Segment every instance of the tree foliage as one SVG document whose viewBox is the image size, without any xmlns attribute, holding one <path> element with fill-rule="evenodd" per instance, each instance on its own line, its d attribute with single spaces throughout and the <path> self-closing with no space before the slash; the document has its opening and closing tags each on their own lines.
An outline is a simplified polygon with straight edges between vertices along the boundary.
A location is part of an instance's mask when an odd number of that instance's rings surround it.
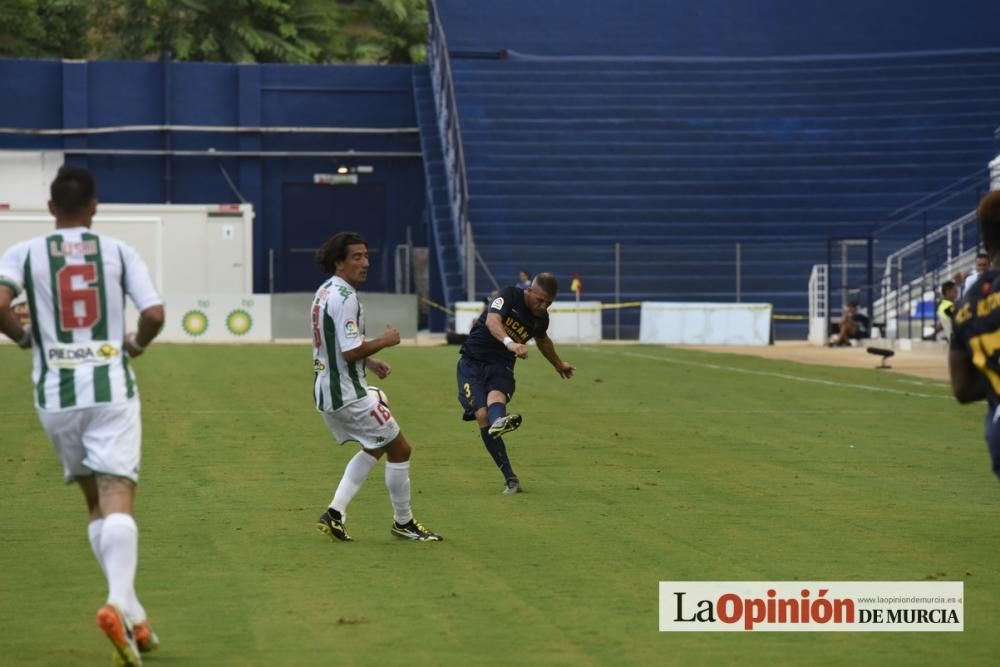
<svg viewBox="0 0 1000 667">
<path fill-rule="evenodd" d="M 89 53 L 87 32 L 88 0 L 0 0 L 0 55 L 9 55 L 25 57 L 53 57 L 76 58 L 86 57 Z"/>
<path fill-rule="evenodd" d="M 370 0 L 366 2 L 342 3 L 347 26 L 345 43 L 341 52 L 336 55 L 338 60 L 357 62 L 397 63 L 422 62 L 426 61 L 426 42 L 428 15 L 426 0 Z"/>
<path fill-rule="evenodd" d="M 427 0 L 89 0 L 0 0 L 0 56 L 112 59 L 160 59 L 166 51 L 178 60 L 248 63 L 314 63 L 337 62 L 386 63 L 422 62 L 425 58 Z"/>
</svg>

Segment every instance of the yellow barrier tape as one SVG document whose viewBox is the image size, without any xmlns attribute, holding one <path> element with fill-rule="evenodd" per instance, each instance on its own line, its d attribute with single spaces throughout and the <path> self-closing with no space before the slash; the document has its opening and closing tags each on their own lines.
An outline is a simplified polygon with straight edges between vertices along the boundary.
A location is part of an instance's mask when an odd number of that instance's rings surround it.
<svg viewBox="0 0 1000 667">
<path fill-rule="evenodd" d="M 551 312 L 570 313 L 577 312 L 581 313 L 592 312 L 600 312 L 604 310 L 610 310 L 641 307 L 642 301 L 632 301 L 615 304 L 601 304 L 595 307 L 574 307 L 571 302 L 554 302 L 550 308 Z M 454 315 L 455 312 L 440 304 L 425 297 L 421 297 L 421 302 L 449 315 Z M 805 321 L 809 317 L 801 315 L 782 315 L 774 314 L 771 319 L 778 320 Z M 479 305 L 475 307 L 456 307 L 457 312 L 481 312 L 483 307 Z M 757 306 L 762 309 L 767 306 Z"/>
<path fill-rule="evenodd" d="M 452 315 L 453 313 L 450 309 L 427 298 L 421 297 L 421 302 L 425 303 L 431 307 L 441 311 L 447 314 Z"/>
<path fill-rule="evenodd" d="M 550 312 L 570 313 L 575 312 L 599 312 L 603 310 L 607 310 L 640 307 L 642 302 L 636 301 L 617 304 L 602 304 L 598 306 L 580 307 L 573 306 L 571 302 L 554 302 L 550 308 Z M 457 307 L 455 311 L 468 313 L 477 312 L 481 312 L 482 306 L 477 305 L 476 307 Z M 443 307 L 423 297 L 422 301 L 445 312 L 449 312 Z"/>
<path fill-rule="evenodd" d="M 606 310 L 607 309 L 616 309 L 637 307 L 641 306 L 642 302 L 638 301 L 632 302 L 626 302 L 618 304 L 602 304 L 601 308 Z"/>
<path fill-rule="evenodd" d="M 640 307 L 642 302 L 628 302 L 617 304 L 601 304 L 598 306 L 578 307 L 569 305 L 569 302 L 555 302 L 549 307 L 549 312 L 570 313 L 599 312 L 606 310 Z"/>
<path fill-rule="evenodd" d="M 574 313 L 597 312 L 601 312 L 602 308 L 598 307 L 560 307 L 553 304 L 548 311 L 550 313 Z"/>
</svg>

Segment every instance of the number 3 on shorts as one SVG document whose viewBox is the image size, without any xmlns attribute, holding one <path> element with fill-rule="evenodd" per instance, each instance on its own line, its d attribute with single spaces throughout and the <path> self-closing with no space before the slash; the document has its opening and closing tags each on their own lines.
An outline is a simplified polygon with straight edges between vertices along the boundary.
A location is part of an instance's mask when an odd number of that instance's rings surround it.
<svg viewBox="0 0 1000 667">
<path fill-rule="evenodd" d="M 474 402 L 471 390 L 470 383 L 464 383 L 463 387 L 465 396 L 468 404 L 470 407 L 474 407 Z"/>
</svg>

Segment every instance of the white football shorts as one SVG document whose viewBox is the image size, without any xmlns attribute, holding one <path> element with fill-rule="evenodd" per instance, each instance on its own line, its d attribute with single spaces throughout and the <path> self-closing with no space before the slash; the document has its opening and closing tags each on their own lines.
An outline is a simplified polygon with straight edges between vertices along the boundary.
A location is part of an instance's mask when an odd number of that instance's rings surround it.
<svg viewBox="0 0 1000 667">
<path fill-rule="evenodd" d="M 137 398 L 126 402 L 62 411 L 36 409 L 44 430 L 52 442 L 54 451 L 64 466 L 64 478 L 67 483 L 98 473 L 124 477 L 138 483 L 141 453 L 141 428 L 140 403 Z"/>
<path fill-rule="evenodd" d="M 398 424 L 387 407 L 377 401 L 369 394 L 362 398 L 346 405 L 338 411 L 330 413 L 326 412 L 321 413 L 331 432 L 339 444 L 356 440 L 363 448 L 371 450 L 382 448 L 398 436 L 400 429 Z"/>
</svg>

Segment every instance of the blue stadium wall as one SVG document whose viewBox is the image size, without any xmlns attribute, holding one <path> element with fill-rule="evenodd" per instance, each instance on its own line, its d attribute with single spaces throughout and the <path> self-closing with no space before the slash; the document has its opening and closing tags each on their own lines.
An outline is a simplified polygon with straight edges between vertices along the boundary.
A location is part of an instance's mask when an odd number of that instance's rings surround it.
<svg viewBox="0 0 1000 667">
<path fill-rule="evenodd" d="M 452 52 L 481 53 L 505 48 L 539 54 L 753 56 L 974 49 L 1000 45 L 1000 2 L 940 2 L 922 0 L 880 2 L 803 0 L 794 3 L 763 0 L 610 3 L 603 0 L 507 0 L 502 3 L 438 0 Z M 0 126 L 28 128 L 65 128 L 131 124 L 398 127 L 416 127 L 411 67 L 297 66 L 135 62 L 67 62 L 0 59 L 0 77 L 6 102 L 0 105 Z M 275 291 L 299 290 L 309 271 L 299 269 L 309 260 L 292 252 L 306 229 L 320 235 L 337 228 L 382 226 L 385 256 L 375 277 L 388 289 L 394 279 L 388 254 L 410 229 L 416 244 L 425 243 L 425 185 L 420 157 L 345 159 L 319 158 L 229 158 L 77 155 L 69 159 L 96 171 L 104 202 L 230 203 L 239 191 L 255 207 L 254 289 L 261 292 L 269 290 L 269 255 L 273 250 Z M 296 135 L 170 134 L 154 133 L 65 138 L 0 136 L 0 149 L 162 149 L 384 151 L 420 153 L 417 135 Z M 376 168 L 353 190 L 313 186 L 312 174 L 361 163 Z M 374 203 L 378 204 L 375 218 L 362 225 Z"/>
<path fill-rule="evenodd" d="M 501 2 L 469 2 L 465 0 L 437 0 L 452 52 L 486 52 L 506 49 L 538 55 L 705 56 L 748 57 L 820 54 L 873 53 L 984 48 L 1000 46 L 1000 3 L 995 0 L 877 0 L 654 0 L 611 2 L 604 0 L 505 0 Z"/>
<path fill-rule="evenodd" d="M 373 271 L 375 281 L 391 292 L 394 279 L 391 249 L 405 241 L 408 226 L 416 244 L 425 243 L 425 192 L 418 134 L 352 135 L 287 134 L 279 135 L 145 132 L 76 137 L 0 136 L 0 149 L 153 149 L 239 151 L 367 151 L 415 153 L 407 157 L 334 157 L 226 158 L 102 155 L 70 155 L 66 161 L 91 168 L 97 176 L 101 201 L 121 203 L 237 203 L 237 191 L 254 206 L 254 291 L 269 290 L 269 254 L 274 253 L 274 291 L 302 291 L 317 275 L 308 254 L 291 246 L 312 245 L 339 228 L 359 229 L 380 238 L 385 253 Z M 94 62 L 0 59 L 0 77 L 6 102 L 0 105 L 0 126 L 22 128 L 72 128 L 133 125 L 294 126 L 416 128 L 411 66 L 301 66 L 142 62 Z M 373 173 L 359 175 L 359 186 L 314 186 L 313 175 L 360 164 L 374 167 Z"/>
</svg>

